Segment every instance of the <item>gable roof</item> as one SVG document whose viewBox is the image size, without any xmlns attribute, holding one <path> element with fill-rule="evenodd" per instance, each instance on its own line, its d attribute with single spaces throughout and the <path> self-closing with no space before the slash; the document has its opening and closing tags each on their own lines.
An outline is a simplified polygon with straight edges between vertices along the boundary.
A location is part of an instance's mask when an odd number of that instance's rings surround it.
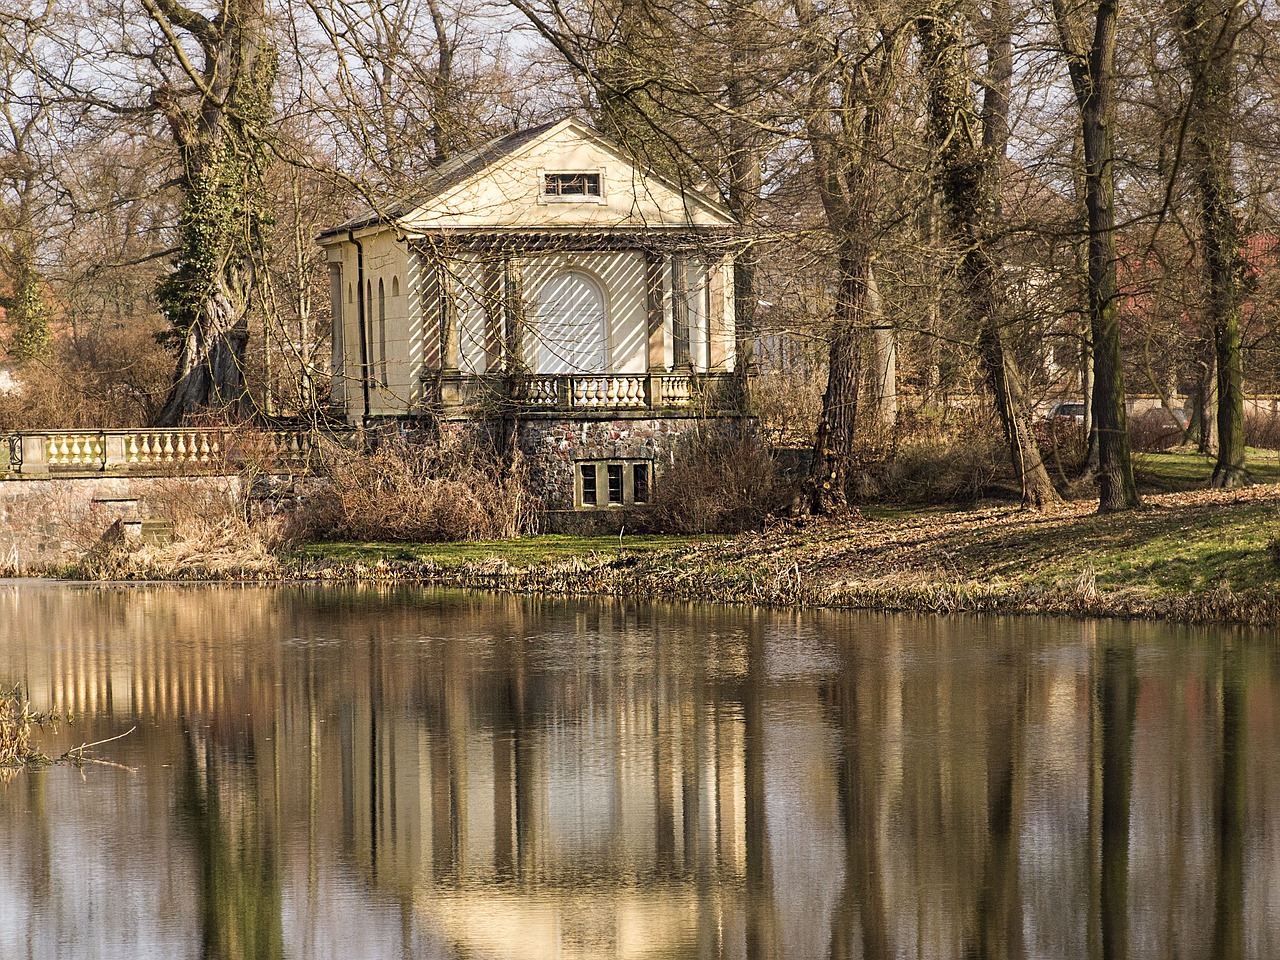
<svg viewBox="0 0 1280 960">
<path fill-rule="evenodd" d="M 424 213 L 432 202 L 475 180 L 509 160 L 516 158 L 537 143 L 569 130 L 630 164 L 645 180 L 658 184 L 727 225 L 736 224 L 736 218 L 725 206 L 696 190 L 683 188 L 662 175 L 645 170 L 623 149 L 589 125 L 572 116 L 497 137 L 476 148 L 455 155 L 433 170 L 419 185 L 413 198 L 394 202 L 381 212 L 370 207 L 355 216 L 322 232 L 319 239 L 385 222 L 414 218 L 415 214 Z"/>
</svg>

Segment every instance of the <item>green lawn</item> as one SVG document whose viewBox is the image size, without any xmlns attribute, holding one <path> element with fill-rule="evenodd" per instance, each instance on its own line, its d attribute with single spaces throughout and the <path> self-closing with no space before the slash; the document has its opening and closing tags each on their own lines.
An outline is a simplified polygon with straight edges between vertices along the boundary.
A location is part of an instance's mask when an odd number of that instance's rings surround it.
<svg viewBox="0 0 1280 960">
<path fill-rule="evenodd" d="M 507 540 L 420 544 L 400 543 L 315 543 L 302 546 L 296 551 L 306 559 L 329 559 L 345 563 L 374 563 L 380 560 L 399 562 L 432 562 L 440 567 L 494 559 L 502 559 L 515 565 L 545 563 L 577 556 L 594 556 L 605 557 L 631 552 L 649 552 L 715 538 L 687 536 L 657 536 L 627 535 L 579 536 L 544 534 Z"/>
<path fill-rule="evenodd" d="M 1180 450 L 1161 453 L 1134 455 L 1135 478 L 1143 489 L 1159 492 L 1174 492 L 1204 488 L 1212 475 L 1215 461 L 1212 457 L 1193 451 Z M 1280 451 L 1247 448 L 1247 468 L 1256 483 L 1280 483 Z"/>
</svg>

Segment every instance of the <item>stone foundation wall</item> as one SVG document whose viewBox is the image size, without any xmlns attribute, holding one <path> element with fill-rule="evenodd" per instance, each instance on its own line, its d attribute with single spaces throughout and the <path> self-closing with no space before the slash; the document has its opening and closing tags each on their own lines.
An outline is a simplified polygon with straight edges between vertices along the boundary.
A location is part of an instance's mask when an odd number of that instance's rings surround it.
<svg viewBox="0 0 1280 960">
<path fill-rule="evenodd" d="M 103 477 L 0 481 L 0 568 L 9 573 L 20 573 L 76 560 L 94 546 L 113 523 L 120 520 L 126 531 L 139 536 L 144 522 L 165 519 L 185 503 L 213 498 L 240 498 L 243 484 L 239 477 L 209 476 L 183 478 L 165 477 Z"/>
<path fill-rule="evenodd" d="M 526 459 L 531 489 L 544 505 L 543 529 L 553 532 L 615 531 L 626 522 L 627 510 L 616 507 L 602 507 L 590 510 L 575 509 L 575 468 L 580 461 L 647 460 L 653 464 L 655 486 L 660 485 L 663 467 L 671 463 L 682 441 L 708 431 L 737 435 L 755 424 L 750 418 L 731 417 L 615 416 L 605 418 L 567 417 L 527 417 L 504 427 L 496 422 L 450 421 L 442 426 L 454 435 L 479 433 L 500 444 L 514 443 Z M 496 437 L 496 430 L 515 430 L 515 436 Z"/>
</svg>

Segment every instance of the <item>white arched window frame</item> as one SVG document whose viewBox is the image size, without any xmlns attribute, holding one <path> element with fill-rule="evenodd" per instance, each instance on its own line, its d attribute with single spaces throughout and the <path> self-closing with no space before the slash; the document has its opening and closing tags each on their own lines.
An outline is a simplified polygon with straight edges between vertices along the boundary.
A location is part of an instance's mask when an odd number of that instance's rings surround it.
<svg viewBox="0 0 1280 960">
<path fill-rule="evenodd" d="M 526 358 L 535 373 L 554 375 L 603 373 L 608 370 L 610 359 L 610 313 L 606 287 L 596 276 L 577 267 L 570 267 L 548 277 L 539 287 L 535 297 L 536 313 L 533 336 L 526 339 Z"/>
</svg>

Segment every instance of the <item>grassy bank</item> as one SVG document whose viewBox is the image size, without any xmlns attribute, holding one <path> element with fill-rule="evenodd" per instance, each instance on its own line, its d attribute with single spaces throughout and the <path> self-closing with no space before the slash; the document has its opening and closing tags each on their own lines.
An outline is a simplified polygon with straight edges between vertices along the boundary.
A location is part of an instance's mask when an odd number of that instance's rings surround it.
<svg viewBox="0 0 1280 960">
<path fill-rule="evenodd" d="M 690 541 L 664 537 L 641 540 L 545 538 L 460 546 L 312 545 L 293 558 L 293 574 L 304 579 L 419 581 L 485 588 L 767 604 L 837 606 L 913 610 L 1019 612 L 1165 618 L 1198 622 L 1280 623 L 1280 569 L 1268 547 L 1280 534 L 1280 485 L 1265 485 L 1232 492 L 1205 491 L 1149 495 L 1143 510 L 1117 516 L 1099 516 L 1090 502 L 1077 502 L 1050 516 L 1003 507 L 960 511 L 870 511 L 855 517 L 787 525 L 764 533 Z"/>
<path fill-rule="evenodd" d="M 1160 618 L 1197 622 L 1280 624 L 1280 567 L 1272 544 L 1280 539 L 1280 459 L 1254 459 L 1255 478 L 1271 481 L 1233 492 L 1200 490 L 1212 466 L 1194 453 L 1144 456 L 1137 465 L 1145 488 L 1143 509 L 1120 515 L 1098 516 L 1094 500 L 1080 500 L 1046 516 L 1000 505 L 970 509 L 869 508 L 847 518 L 781 524 L 765 532 L 727 537 L 541 536 L 499 541 L 440 544 L 310 544 L 280 555 L 258 554 L 253 561 L 139 554 L 112 575 L 136 579 L 414 582 L 505 590 L 782 605 L 812 605 L 903 610 L 1017 612 Z"/>
</svg>

